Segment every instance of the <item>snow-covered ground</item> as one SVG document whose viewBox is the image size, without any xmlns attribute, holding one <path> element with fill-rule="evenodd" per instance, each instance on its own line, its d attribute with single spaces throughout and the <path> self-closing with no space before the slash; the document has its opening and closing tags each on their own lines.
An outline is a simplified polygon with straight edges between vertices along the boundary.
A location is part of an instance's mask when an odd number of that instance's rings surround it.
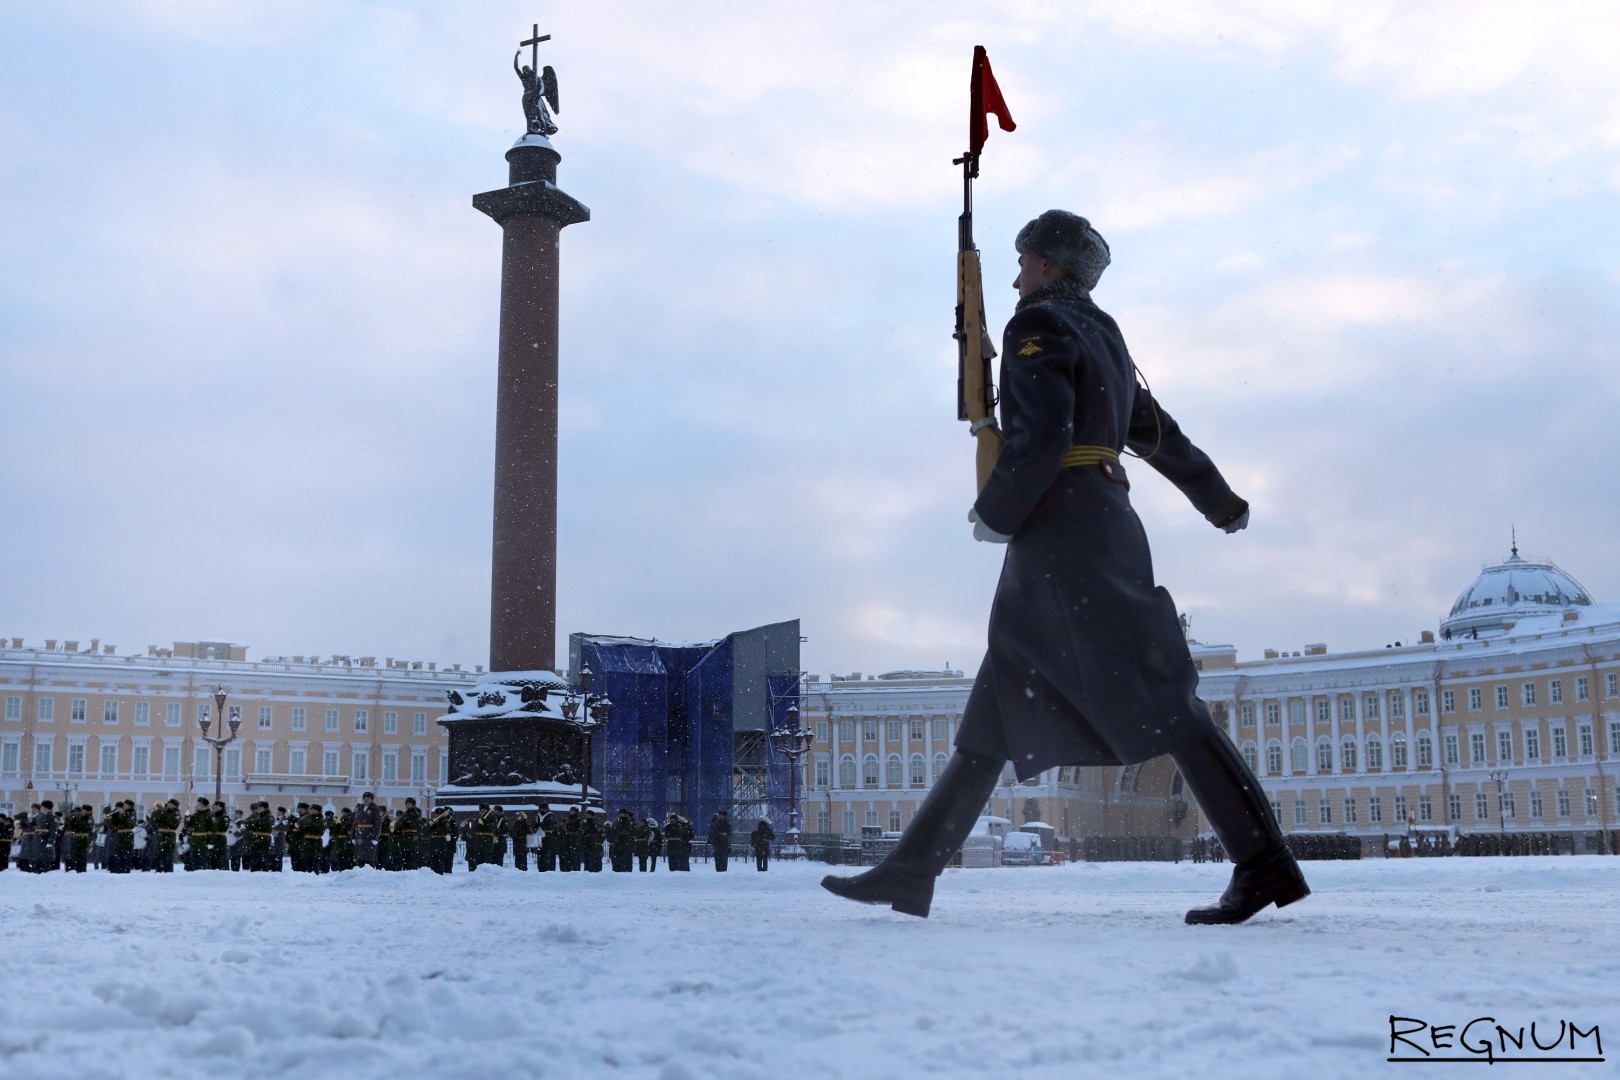
<svg viewBox="0 0 1620 1080">
<path fill-rule="evenodd" d="M 1218 895 L 1229 865 L 1110 864 L 947 872 L 927 922 L 837 900 L 818 888 L 821 864 L 735 865 L 724 875 L 701 863 L 689 874 L 537 874 L 486 868 L 445 878 L 363 870 L 325 877 L 215 873 L 114 876 L 0 873 L 0 1076 L 8 1080 L 329 1077 L 874 1077 L 1385 1077 L 1392 1015 L 1458 1025 L 1488 1015 L 1511 1027 L 1569 1020 L 1620 1041 L 1620 857 L 1542 857 L 1307 863 L 1315 895 L 1283 912 L 1268 911 L 1243 927 L 1185 927 L 1182 910 Z M 1605 1064 L 1541 1065 L 1536 1076 L 1612 1076 L 1618 1045 Z"/>
</svg>

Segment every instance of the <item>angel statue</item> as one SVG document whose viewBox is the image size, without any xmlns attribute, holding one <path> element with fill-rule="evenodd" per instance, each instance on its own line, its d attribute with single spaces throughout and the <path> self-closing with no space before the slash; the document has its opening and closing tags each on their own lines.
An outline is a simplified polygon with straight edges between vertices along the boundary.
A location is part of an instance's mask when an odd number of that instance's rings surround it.
<svg viewBox="0 0 1620 1080">
<path fill-rule="evenodd" d="M 522 102 L 527 121 L 527 134 L 549 136 L 559 130 L 551 117 L 551 113 L 559 112 L 557 80 L 554 70 L 550 65 L 545 66 L 538 78 L 532 66 L 520 65 L 521 49 L 514 55 L 514 69 L 524 87 Z"/>
</svg>

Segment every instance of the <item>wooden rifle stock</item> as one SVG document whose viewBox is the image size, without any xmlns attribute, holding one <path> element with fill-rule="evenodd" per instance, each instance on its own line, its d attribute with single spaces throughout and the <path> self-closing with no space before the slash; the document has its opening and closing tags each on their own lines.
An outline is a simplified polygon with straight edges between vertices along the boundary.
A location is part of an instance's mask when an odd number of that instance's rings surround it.
<svg viewBox="0 0 1620 1080">
<path fill-rule="evenodd" d="M 975 441 L 976 492 L 984 489 L 1004 443 L 995 419 L 996 391 L 991 377 L 990 362 L 996 354 L 985 327 L 983 291 L 979 253 L 972 240 L 971 210 L 967 209 L 962 216 L 959 229 L 958 281 L 955 336 L 959 345 L 958 418 L 969 422 Z"/>
</svg>

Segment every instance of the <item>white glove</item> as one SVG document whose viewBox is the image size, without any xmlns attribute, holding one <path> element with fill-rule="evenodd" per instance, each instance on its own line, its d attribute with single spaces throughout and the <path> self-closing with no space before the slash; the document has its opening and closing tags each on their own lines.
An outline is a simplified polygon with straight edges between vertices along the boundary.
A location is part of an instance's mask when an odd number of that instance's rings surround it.
<svg viewBox="0 0 1620 1080">
<path fill-rule="evenodd" d="M 973 536 L 975 540 L 982 542 L 1004 544 L 1009 542 L 1012 537 L 1007 534 L 1002 534 L 991 529 L 979 519 L 975 508 L 970 508 L 967 520 L 973 524 Z"/>
<path fill-rule="evenodd" d="M 1235 533 L 1246 528 L 1249 523 L 1250 512 L 1246 509 L 1239 517 L 1230 523 L 1223 527 L 1223 531 L 1229 534 Z"/>
</svg>

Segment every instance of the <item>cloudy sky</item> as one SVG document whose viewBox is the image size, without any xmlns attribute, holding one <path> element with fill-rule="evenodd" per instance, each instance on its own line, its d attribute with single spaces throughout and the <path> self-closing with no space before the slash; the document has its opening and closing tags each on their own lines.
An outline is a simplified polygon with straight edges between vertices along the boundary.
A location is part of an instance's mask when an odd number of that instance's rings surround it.
<svg viewBox="0 0 1620 1080">
<path fill-rule="evenodd" d="M 970 50 L 986 45 L 1019 130 L 991 135 L 976 198 L 992 324 L 1012 312 L 1013 233 L 1052 205 L 1087 213 L 1111 243 L 1115 260 L 1098 290 L 1160 399 L 1255 507 L 1247 533 L 1221 535 L 1144 465 L 1132 471 L 1159 572 L 1202 641 L 1236 644 L 1242 657 L 1323 640 L 1335 651 L 1416 638 L 1517 532 L 1523 554 L 1554 559 L 1603 600 L 1620 599 L 1616 433 L 1620 420 L 1620 10 L 1611 3 L 1051 3 L 370 3 L 113 0 L 5 5 L 0 29 L 0 635 L 114 641 L 126 652 L 179 639 L 226 638 L 264 654 L 337 652 L 474 664 L 486 660 L 500 231 L 469 199 L 506 181 L 502 155 L 523 126 L 511 55 L 538 19 L 561 82 L 560 181 L 594 216 L 563 233 L 560 636 L 578 630 L 690 640 L 799 617 L 807 671 L 977 666 L 1001 551 L 970 540 L 971 443 L 954 413 L 954 256 Z"/>
</svg>

